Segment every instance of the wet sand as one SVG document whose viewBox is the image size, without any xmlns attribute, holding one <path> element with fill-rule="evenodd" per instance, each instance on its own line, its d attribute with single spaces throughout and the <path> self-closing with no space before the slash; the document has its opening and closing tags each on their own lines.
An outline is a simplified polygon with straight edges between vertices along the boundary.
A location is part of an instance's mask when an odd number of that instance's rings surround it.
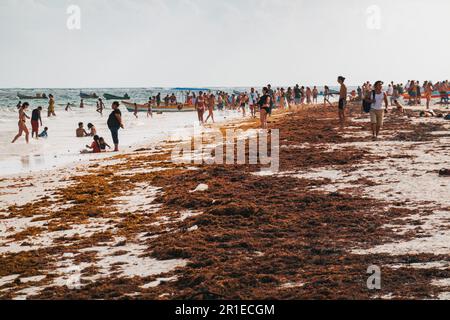
<svg viewBox="0 0 450 320">
<path fill-rule="evenodd" d="M 352 105 L 352 118 L 345 130 L 339 132 L 336 108 L 311 107 L 276 115 L 270 119 L 269 128 L 280 128 L 280 173 L 261 173 L 262 165 L 215 165 L 175 164 L 170 161 L 171 151 L 177 141 L 166 142 L 155 148 L 144 149 L 82 166 L 62 169 L 51 175 L 5 178 L 0 183 L 0 297 L 6 299 L 342 299 L 448 299 L 450 295 L 450 193 L 448 177 L 439 177 L 438 171 L 450 164 L 450 141 L 449 122 L 441 119 L 420 119 L 408 110 L 409 116 L 389 115 L 380 141 L 373 142 L 369 132 L 367 116 L 358 114 L 359 105 Z M 382 273 L 382 289 L 373 291 L 367 288 L 367 268 L 373 265 L 380 266 Z M 221 127 L 256 128 L 259 123 L 247 120 L 240 123 L 234 122 Z M 26 198 L 16 195 L 21 189 Z M 195 192 L 199 185 L 208 186 Z"/>
</svg>

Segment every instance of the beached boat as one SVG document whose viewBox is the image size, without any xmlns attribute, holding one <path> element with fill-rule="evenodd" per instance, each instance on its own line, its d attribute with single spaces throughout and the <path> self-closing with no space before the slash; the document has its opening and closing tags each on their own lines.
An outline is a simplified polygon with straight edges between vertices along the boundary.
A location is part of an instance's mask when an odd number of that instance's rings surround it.
<svg viewBox="0 0 450 320">
<path fill-rule="evenodd" d="M 40 96 L 31 96 L 23 95 L 18 93 L 17 96 L 19 99 L 24 100 L 46 100 L 49 98 L 44 94 Z"/>
<path fill-rule="evenodd" d="M 174 105 L 155 107 L 152 108 L 152 111 L 156 113 L 161 112 L 161 113 L 176 112 L 191 112 L 195 111 L 195 107 L 191 105 L 181 104 L 177 105 Z M 136 106 L 138 112 L 147 112 L 149 107 L 145 104 L 136 104 L 125 101 L 122 101 L 122 104 L 126 107 L 129 112 L 135 112 Z"/>
<path fill-rule="evenodd" d="M 329 95 L 339 95 L 340 93 L 339 91 L 333 90 L 329 90 Z M 319 92 L 319 96 L 324 96 L 324 91 L 320 91 L 322 92 Z"/>
<path fill-rule="evenodd" d="M 80 93 L 80 98 L 85 99 L 97 99 L 100 97 L 95 93 L 89 94 L 81 92 Z"/>
<path fill-rule="evenodd" d="M 440 92 L 436 91 L 435 90 L 432 94 L 431 98 L 435 99 L 444 97 L 449 96 L 450 96 L 450 91 L 448 91 L 446 95 Z M 402 95 L 404 99 L 410 99 L 410 97 L 408 93 L 406 93 Z M 425 94 L 422 94 L 421 97 L 422 99 L 426 99 L 426 98 Z"/>
<path fill-rule="evenodd" d="M 106 93 L 103 95 L 106 100 L 129 100 L 130 98 L 128 94 L 126 94 L 123 96 L 118 96 Z"/>
</svg>

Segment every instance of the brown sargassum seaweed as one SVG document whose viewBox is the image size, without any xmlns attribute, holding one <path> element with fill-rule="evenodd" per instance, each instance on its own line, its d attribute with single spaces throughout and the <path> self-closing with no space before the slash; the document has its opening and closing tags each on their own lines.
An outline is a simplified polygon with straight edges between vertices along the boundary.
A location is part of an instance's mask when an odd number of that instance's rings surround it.
<svg viewBox="0 0 450 320">
<path fill-rule="evenodd" d="M 112 228 L 87 238 L 60 239 L 53 247 L 25 253 L 3 255 L 0 259 L 0 277 L 11 274 L 38 275 L 49 268 L 48 256 L 72 252 L 110 241 L 116 236 L 121 236 L 132 242 L 137 234 L 146 233 L 149 238 L 142 241 L 148 248 L 144 254 L 162 260 L 181 258 L 189 260 L 187 266 L 166 274 L 153 277 L 127 279 L 114 274 L 76 290 L 70 290 L 65 287 L 49 287 L 33 298 L 44 299 L 127 299 L 131 293 L 138 299 L 367 299 L 389 294 L 396 298 L 434 298 L 440 290 L 430 284 L 431 279 L 450 278 L 450 270 L 420 270 L 405 268 L 394 270 L 383 267 L 392 264 L 449 260 L 449 256 L 440 256 L 429 254 L 401 256 L 377 255 L 355 255 L 350 253 L 351 248 L 367 248 L 387 242 L 415 237 L 414 232 L 400 236 L 384 226 L 393 221 L 414 214 L 416 210 L 388 208 L 388 204 L 369 198 L 355 191 L 329 193 L 313 189 L 327 182 L 302 179 L 286 176 L 258 176 L 251 174 L 260 170 L 260 165 L 195 165 L 198 170 L 170 163 L 170 144 L 158 154 L 149 154 L 142 150 L 134 154 L 115 157 L 126 161 L 104 168 L 94 164 L 90 174 L 73 178 L 76 184 L 54 191 L 58 200 L 42 199 L 21 207 L 9 207 L 10 216 L 33 216 L 38 214 L 48 214 L 49 230 L 63 230 L 92 218 L 109 218 Z M 305 170 L 333 165 L 344 171 L 351 172 L 354 165 L 363 161 L 376 161 L 383 158 L 353 147 L 344 148 L 337 152 L 329 152 L 323 143 L 334 143 L 368 141 L 356 135 L 351 138 L 357 124 L 341 132 L 337 131 L 336 108 L 314 107 L 272 117 L 270 128 L 280 128 L 280 145 L 291 146 L 309 143 L 307 149 L 287 148 L 280 150 L 280 171 Z M 154 202 L 162 205 L 157 213 L 120 213 L 114 210 L 114 198 L 131 190 L 141 183 L 158 187 L 162 189 Z M 386 123 L 385 130 L 410 130 L 409 134 L 397 134 L 390 138 L 394 141 L 425 141 L 432 138 L 431 131 L 442 130 L 438 125 L 416 125 L 398 117 L 389 117 Z M 377 265 L 382 267 L 382 291 L 367 290 L 367 267 Z M 177 280 L 162 283 L 155 288 L 141 289 L 142 285 L 162 277 L 173 277 Z M 131 173 L 125 176 L 116 175 L 124 170 L 163 167 L 166 171 Z M 72 203 L 72 207 L 51 213 L 46 213 L 45 208 L 54 203 Z M 203 213 L 180 222 L 174 219 L 184 210 L 198 211 Z M 169 229 L 155 224 L 162 215 L 173 219 Z M 96 260 L 95 254 L 83 253 L 76 256 L 76 262 Z M 41 230 L 28 229 L 15 236 L 19 241 Z M 189 193 L 202 182 L 210 187 L 206 192 Z M 83 270 L 84 275 L 96 274 L 96 269 Z M 0 294 L 4 298 L 12 298 L 10 290 Z M 258 126 L 256 122 L 244 125 L 244 129 Z M 366 179 L 358 182 L 370 185 L 375 183 Z M 199 227 L 194 231 L 188 231 L 193 226 Z M 20 287 L 19 282 L 10 286 Z M 359 130 L 368 130 L 367 125 Z M 354 112 L 360 107 L 353 106 Z"/>
</svg>

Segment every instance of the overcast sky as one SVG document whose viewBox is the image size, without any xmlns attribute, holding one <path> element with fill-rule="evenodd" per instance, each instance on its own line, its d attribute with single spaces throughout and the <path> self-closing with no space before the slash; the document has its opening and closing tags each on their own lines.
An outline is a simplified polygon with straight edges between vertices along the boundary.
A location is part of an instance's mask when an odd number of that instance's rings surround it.
<svg viewBox="0 0 450 320">
<path fill-rule="evenodd" d="M 341 74 L 347 77 L 350 84 L 377 79 L 403 81 L 410 79 L 431 80 L 435 81 L 450 78 L 449 54 L 450 50 L 448 16 L 450 12 L 450 1 L 444 0 L 184 0 L 0 0 L 0 87 L 98 87 L 203 86 L 257 86 L 270 83 L 277 85 L 291 85 L 297 83 L 313 85 L 334 84 L 336 76 Z M 81 30 L 67 29 L 67 7 L 73 3 L 81 8 Z M 367 10 L 374 5 L 380 9 L 379 20 L 377 8 Z"/>
</svg>

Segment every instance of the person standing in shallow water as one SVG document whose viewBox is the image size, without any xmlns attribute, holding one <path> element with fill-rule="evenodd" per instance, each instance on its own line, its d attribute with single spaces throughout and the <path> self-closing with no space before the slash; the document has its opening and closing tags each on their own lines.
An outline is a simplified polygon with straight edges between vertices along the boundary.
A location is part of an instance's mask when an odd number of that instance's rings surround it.
<svg viewBox="0 0 450 320">
<path fill-rule="evenodd" d="M 347 88 L 345 84 L 344 85 L 345 79 L 345 78 L 341 76 L 338 77 L 338 82 L 340 85 L 339 104 L 338 102 L 339 114 L 340 128 L 343 129 L 345 125 L 345 110 L 347 102 Z"/>
<path fill-rule="evenodd" d="M 29 105 L 26 101 L 21 107 L 19 110 L 19 120 L 18 124 L 19 130 L 18 134 L 13 139 L 12 143 L 14 143 L 21 137 L 24 132 L 25 134 L 25 138 L 27 143 L 29 143 L 29 131 L 26 125 L 26 119 L 30 119 L 28 115 L 25 112 L 27 109 Z"/>
<path fill-rule="evenodd" d="M 112 105 L 112 110 L 113 110 L 109 116 L 107 123 L 109 129 L 110 129 L 114 146 L 115 144 L 114 152 L 118 152 L 119 150 L 119 137 L 118 135 L 120 128 L 124 129 L 124 125 L 123 124 L 121 111 L 119 110 L 119 106 L 120 106 L 119 102 L 115 101 Z"/>
<path fill-rule="evenodd" d="M 197 110 L 199 123 L 202 125 L 204 124 L 204 114 L 206 105 L 205 96 L 204 96 L 202 91 L 200 91 L 195 105 Z"/>
<path fill-rule="evenodd" d="M 49 96 L 49 98 L 48 113 L 48 117 L 55 116 L 56 116 L 55 111 L 55 102 L 54 97 L 51 93 Z"/>
</svg>

